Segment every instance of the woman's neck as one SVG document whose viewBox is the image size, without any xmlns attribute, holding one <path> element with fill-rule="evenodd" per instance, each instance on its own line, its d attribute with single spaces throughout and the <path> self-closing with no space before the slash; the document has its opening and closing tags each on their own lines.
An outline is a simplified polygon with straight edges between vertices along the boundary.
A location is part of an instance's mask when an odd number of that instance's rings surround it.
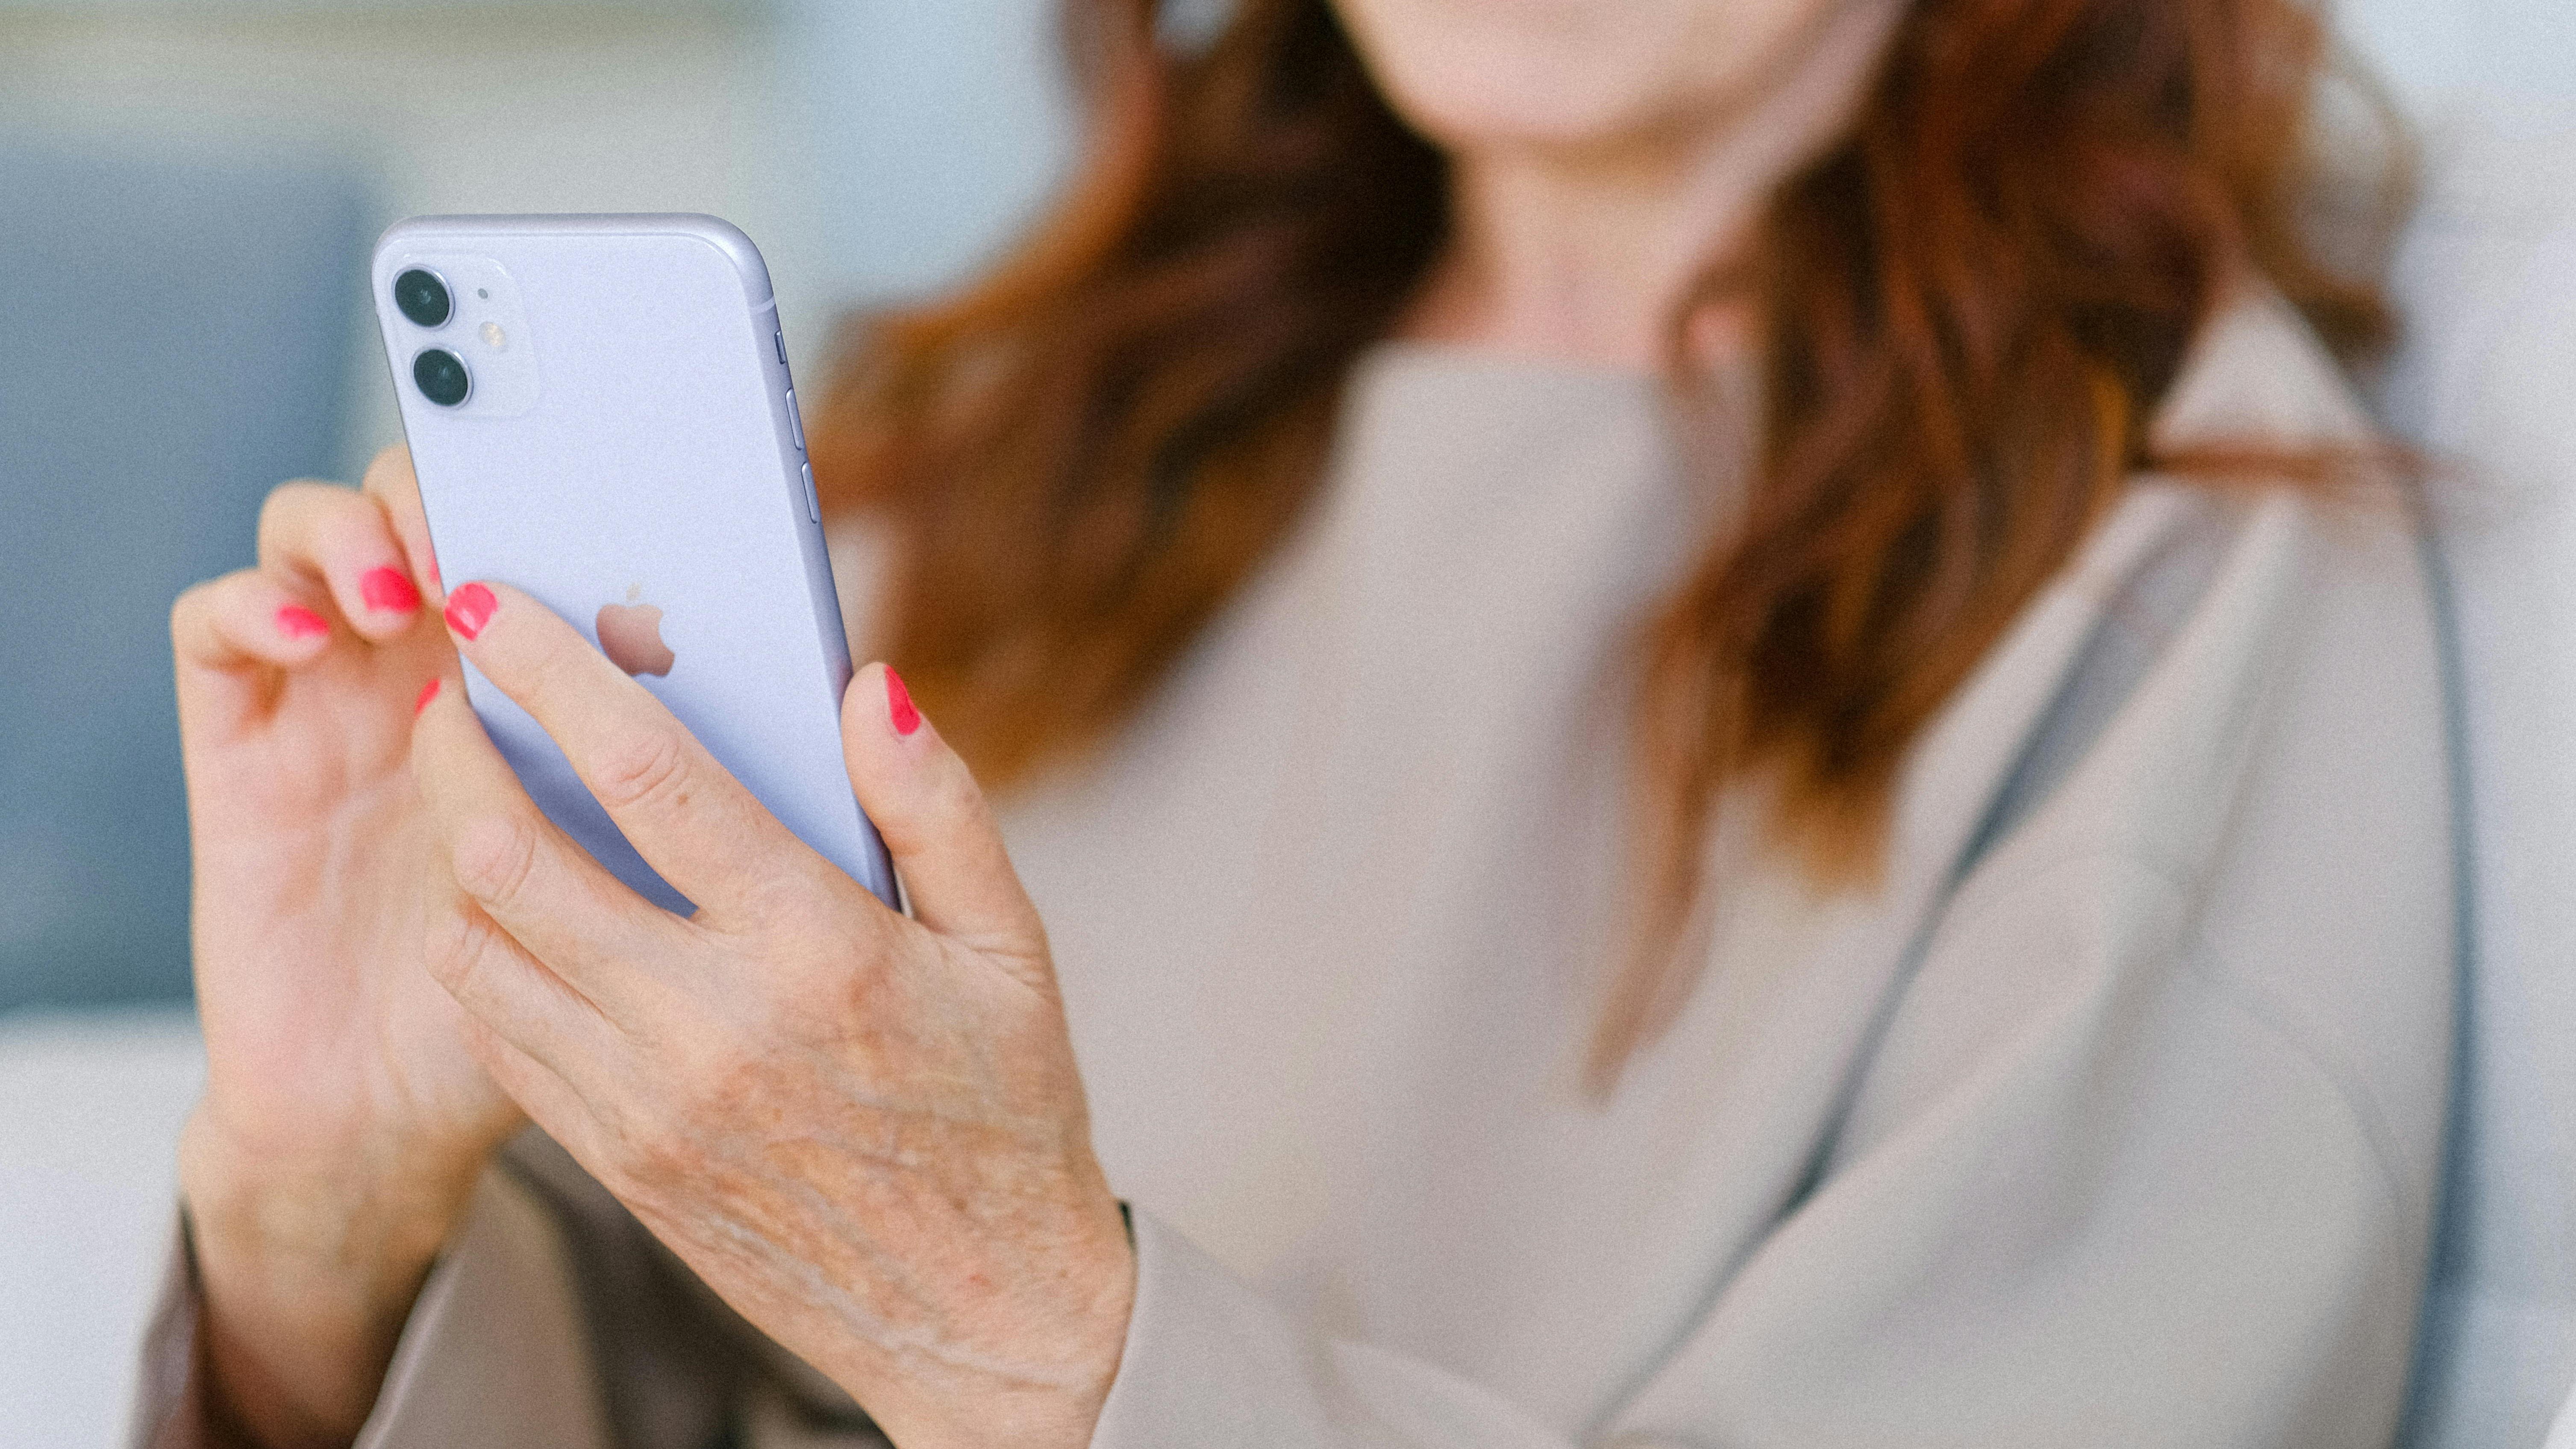
<svg viewBox="0 0 2576 1449">
<path fill-rule="evenodd" d="M 1405 337 L 1561 361 L 1652 371 L 1663 366 L 1673 314 L 1696 277 L 1746 237 L 1775 183 L 1828 146 L 1856 111 L 1900 8 L 1883 3 L 1852 6 L 1833 18 L 1770 85 L 1734 104 L 1638 134 L 1576 149 L 1500 143 L 1451 147 L 1453 238 L 1398 332 Z"/>
</svg>

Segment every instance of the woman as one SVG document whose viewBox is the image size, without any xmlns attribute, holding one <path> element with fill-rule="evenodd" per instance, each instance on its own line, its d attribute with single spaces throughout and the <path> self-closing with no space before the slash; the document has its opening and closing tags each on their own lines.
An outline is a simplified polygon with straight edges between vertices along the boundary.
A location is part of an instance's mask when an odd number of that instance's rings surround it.
<svg viewBox="0 0 2576 1449">
<path fill-rule="evenodd" d="M 145 1438 L 293 1444 L 1038 1444 L 2353 1445 L 2391 1437 L 2420 1293 L 2447 1061 L 2451 893 L 2436 638 L 2411 530 L 2328 353 L 2381 330 L 2376 295 L 2315 262 L 2293 217 L 2318 36 L 2288 0 L 1248 1 L 1203 51 L 1163 38 L 1142 0 L 1076 4 L 1102 130 L 1055 222 L 981 288 L 878 334 L 817 429 L 850 567 L 881 557 L 871 632 L 921 689 L 871 665 L 843 702 L 851 781 L 897 856 L 916 919 L 894 918 L 801 848 L 576 632 L 500 580 L 441 585 L 398 453 L 354 492 L 291 484 L 266 513 L 259 566 L 191 591 L 174 615 L 197 847 L 198 969 L 211 1076 L 181 1153 L 187 1247 L 149 1351 Z M 542 824 L 453 688 L 459 652 L 544 721 L 642 851 L 702 909 L 685 922 L 638 902 Z M 968 764 L 1012 784 L 1008 857 Z"/>
</svg>

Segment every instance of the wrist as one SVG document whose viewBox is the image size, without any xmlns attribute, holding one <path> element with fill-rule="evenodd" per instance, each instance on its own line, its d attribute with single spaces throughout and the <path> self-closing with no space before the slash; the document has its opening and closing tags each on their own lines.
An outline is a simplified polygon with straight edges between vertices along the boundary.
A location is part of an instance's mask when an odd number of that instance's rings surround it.
<svg viewBox="0 0 2576 1449">
<path fill-rule="evenodd" d="M 1110 1198 L 1105 1220 L 1051 1257 L 1042 1311 L 1026 1300 L 993 1303 L 963 1326 L 972 1351 L 893 1352 L 870 1356 L 869 1369 L 835 1377 L 898 1443 L 932 1449 L 1006 1443 L 1077 1449 L 1089 1443 L 1123 1358 L 1135 1301 L 1137 1262 L 1126 1206 Z"/>
<path fill-rule="evenodd" d="M 428 1263 L 462 1214 L 481 1164 L 406 1163 L 399 1151 L 297 1154 L 249 1148 L 202 1105 L 186 1124 L 180 1143 L 180 1187 L 200 1257 L 239 1258 L 299 1279 L 305 1291 L 329 1291 L 336 1283 L 352 1289 L 408 1278 Z"/>
<path fill-rule="evenodd" d="M 346 1443 L 365 1421 L 419 1289 L 472 1192 L 472 1172 L 391 1172 L 353 1152 L 334 1163 L 275 1153 L 246 1153 L 199 1109 L 182 1134 L 180 1183 L 201 1294 L 201 1367 L 211 1401 L 253 1441 L 277 1449 Z"/>
</svg>

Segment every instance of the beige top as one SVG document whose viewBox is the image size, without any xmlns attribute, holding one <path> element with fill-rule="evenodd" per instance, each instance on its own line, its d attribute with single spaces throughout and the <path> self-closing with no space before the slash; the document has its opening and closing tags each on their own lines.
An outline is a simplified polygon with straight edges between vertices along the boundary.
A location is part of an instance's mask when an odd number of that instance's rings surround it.
<svg viewBox="0 0 2576 1449">
<path fill-rule="evenodd" d="M 1586 1100 L 1575 1075 L 1617 937 L 1626 643 L 1694 532 L 1651 381 L 1392 347 L 1355 378 L 1333 481 L 1315 514 L 1096 767 L 1020 803 L 1008 822 L 1014 853 L 1049 923 L 1109 1177 L 1136 1209 L 1140 1296 L 1097 1446 L 1551 1446 L 2343 1446 L 2387 1443 L 2402 1396 L 2428 1237 L 2450 1040 L 2452 888 L 2443 711 L 2426 585 L 2404 506 L 2367 498 L 2326 508 L 2283 490 L 2214 494 L 2143 479 L 1921 738 L 1902 777 L 1884 885 L 1825 897 L 1731 823 L 1711 851 L 1717 920 L 1703 984 L 1606 1105 Z M 365 1446 L 702 1445 L 727 1416 L 754 1446 L 866 1442 L 864 1422 L 736 1322 L 549 1144 L 525 1138 L 493 1174 L 414 1313 Z M 2204 340 L 2162 423 L 2172 437 L 2359 438 L 2362 416 L 2296 319 L 2267 298 L 2235 309 Z M 153 1341 L 141 1437 L 188 1440 L 186 1274 Z"/>
</svg>

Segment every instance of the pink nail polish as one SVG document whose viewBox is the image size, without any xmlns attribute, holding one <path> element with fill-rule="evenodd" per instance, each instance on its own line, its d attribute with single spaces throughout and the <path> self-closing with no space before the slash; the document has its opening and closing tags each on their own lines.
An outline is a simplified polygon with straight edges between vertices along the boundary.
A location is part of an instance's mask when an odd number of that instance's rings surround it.
<svg viewBox="0 0 2576 1449">
<path fill-rule="evenodd" d="M 377 567 L 366 572 L 360 579 L 360 590 L 363 602 L 371 610 L 389 612 L 407 612 L 417 608 L 420 602 L 419 593 L 411 581 L 399 571 L 391 567 Z"/>
<path fill-rule="evenodd" d="M 415 705 L 415 716 L 422 714 L 441 691 L 442 680 L 434 676 L 427 682 L 419 693 Z"/>
<path fill-rule="evenodd" d="M 276 625 L 280 632 L 290 639 L 299 639 L 326 636 L 330 631 L 327 621 L 313 610 L 300 605 L 288 604 L 279 608 L 275 616 Z"/>
<path fill-rule="evenodd" d="M 921 723 L 921 716 L 911 698 L 907 687 L 893 668 L 888 665 L 885 674 L 890 722 L 897 736 L 908 737 L 918 729 Z"/>
<path fill-rule="evenodd" d="M 450 596 L 444 611 L 444 617 L 449 626 L 469 641 L 477 638 L 497 609 L 497 600 L 490 590 L 480 583 L 468 583 Z"/>
</svg>

